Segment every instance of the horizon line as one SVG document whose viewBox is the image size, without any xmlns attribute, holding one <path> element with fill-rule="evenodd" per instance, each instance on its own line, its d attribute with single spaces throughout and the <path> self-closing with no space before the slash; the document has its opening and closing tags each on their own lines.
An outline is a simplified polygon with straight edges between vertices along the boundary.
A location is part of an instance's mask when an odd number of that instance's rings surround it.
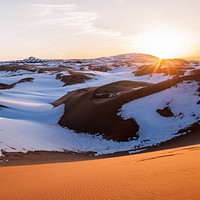
<svg viewBox="0 0 200 200">
<path fill-rule="evenodd" d="M 32 57 L 37 59 L 46 60 L 90 60 L 102 58 L 111 57 L 126 55 L 135 54 L 139 54 L 151 56 L 159 59 L 175 59 L 192 60 L 200 60 L 200 55 L 199 57 L 195 56 L 184 56 L 168 58 L 161 58 L 157 56 L 150 54 L 146 53 L 134 52 L 135 53 L 131 52 L 133 53 L 124 53 L 111 55 L 95 57 L 87 58 L 79 58 L 81 57 L 73 58 L 75 57 L 70 58 L 58 57 L 52 58 L 54 57 L 50 58 L 44 58 L 40 57 L 40 58 L 34 56 L 30 56 L 26 57 L 23 59 L 18 59 L 2 60 L 0 58 L 0 62 L 19 61 L 24 60 Z"/>
</svg>

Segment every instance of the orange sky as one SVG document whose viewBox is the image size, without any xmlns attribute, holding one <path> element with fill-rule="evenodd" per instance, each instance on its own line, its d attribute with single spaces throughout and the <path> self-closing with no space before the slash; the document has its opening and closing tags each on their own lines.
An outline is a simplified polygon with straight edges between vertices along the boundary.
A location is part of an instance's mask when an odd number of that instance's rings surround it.
<svg viewBox="0 0 200 200">
<path fill-rule="evenodd" d="M 19 1 L 13 0 L 7 1 L 0 1 L 1 12 L 0 13 L 0 24 L 1 28 L 0 41 L 1 46 L 0 51 L 0 60 L 21 59 L 29 56 L 33 56 L 43 58 L 89 58 L 121 54 L 135 52 L 147 53 L 162 57 L 177 57 L 200 58 L 200 11 L 199 13 L 200 4 L 200 0 L 108 0 L 95 1 L 93 0 L 22 0 Z"/>
</svg>

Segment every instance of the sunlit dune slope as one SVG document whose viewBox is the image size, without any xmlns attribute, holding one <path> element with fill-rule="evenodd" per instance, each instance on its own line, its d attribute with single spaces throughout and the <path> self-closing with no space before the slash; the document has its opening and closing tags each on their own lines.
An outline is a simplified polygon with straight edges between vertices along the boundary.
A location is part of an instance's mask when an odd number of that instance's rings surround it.
<svg viewBox="0 0 200 200">
<path fill-rule="evenodd" d="M 200 152 L 200 145 L 186 147 L 136 155 L 97 160 L 50 164 L 22 166 L 4 167 L 0 167 L 0 178 L 1 182 L 0 193 L 0 200 L 16 200 L 29 199 L 34 200 L 65 199 L 69 200 L 74 199 L 80 200 L 81 199 L 125 199 L 129 200 L 133 199 L 137 200 L 150 199 L 186 200 L 190 199 L 194 200 L 198 200 L 200 195 L 199 187 L 200 179 L 200 170 L 199 172 L 200 162 L 199 158 Z"/>
</svg>

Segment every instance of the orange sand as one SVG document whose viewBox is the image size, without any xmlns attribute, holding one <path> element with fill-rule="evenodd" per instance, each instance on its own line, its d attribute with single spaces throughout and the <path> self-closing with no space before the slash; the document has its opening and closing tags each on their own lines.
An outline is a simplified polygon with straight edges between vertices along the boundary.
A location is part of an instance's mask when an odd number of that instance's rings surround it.
<svg viewBox="0 0 200 200">
<path fill-rule="evenodd" d="M 115 200 L 120 199 L 135 199 L 149 199 L 153 200 L 162 199 L 178 200 L 189 199 L 195 200 L 200 199 L 200 192 L 199 188 L 200 182 L 200 145 L 196 145 L 185 147 L 134 155 L 104 159 L 63 163 L 47 164 L 23 166 L 0 167 L 0 200 L 53 200 L 84 199 L 88 200 L 93 199 L 111 199 Z"/>
</svg>

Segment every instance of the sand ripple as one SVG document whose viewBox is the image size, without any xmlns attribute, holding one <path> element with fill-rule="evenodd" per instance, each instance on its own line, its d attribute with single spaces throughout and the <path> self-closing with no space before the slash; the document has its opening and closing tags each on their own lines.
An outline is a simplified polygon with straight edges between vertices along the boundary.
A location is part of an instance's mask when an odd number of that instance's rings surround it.
<svg viewBox="0 0 200 200">
<path fill-rule="evenodd" d="M 199 158 L 200 154 L 200 145 L 141 154 L 114 158 L 96 160 L 61 163 L 23 166 L 5 167 L 0 167 L 0 178 L 1 182 L 0 189 L 0 200 L 51 200 L 88 199 L 106 199 L 104 200 L 129 199 L 139 200 L 147 199 L 151 200 L 160 199 L 186 200 L 191 199 L 196 200 L 200 198 L 199 184 L 200 182 L 200 162 Z"/>
</svg>

